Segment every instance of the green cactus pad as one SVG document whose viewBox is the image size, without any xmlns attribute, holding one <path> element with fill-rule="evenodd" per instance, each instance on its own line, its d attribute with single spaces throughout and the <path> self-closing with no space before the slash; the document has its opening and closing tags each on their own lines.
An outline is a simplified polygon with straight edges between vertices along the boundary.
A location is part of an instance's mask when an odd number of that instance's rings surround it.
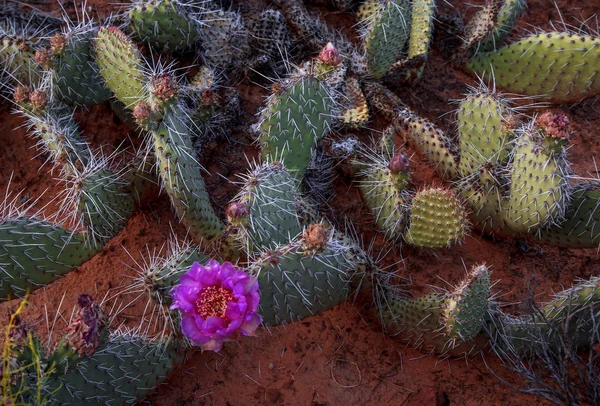
<svg viewBox="0 0 600 406">
<path fill-rule="evenodd" d="M 0 34 L 0 67 L 5 72 L 9 74 L 9 80 L 15 84 L 20 84 L 26 87 L 38 84 L 42 77 L 42 70 L 34 60 L 34 51 L 31 44 L 23 38 L 8 36 Z"/>
<path fill-rule="evenodd" d="M 593 276 L 590 280 L 579 280 L 576 285 L 571 288 L 558 293 L 552 301 L 539 307 L 539 312 L 535 311 L 523 316 L 514 317 L 498 311 L 493 320 L 492 331 L 495 347 L 500 350 L 500 354 L 507 352 L 518 356 L 524 353 L 534 353 L 539 346 L 543 345 L 554 351 L 559 351 L 564 346 L 564 340 L 578 348 L 592 345 L 598 336 L 596 316 L 600 310 L 600 278 Z"/>
<path fill-rule="evenodd" d="M 46 221 L 25 217 L 5 218 L 0 223 L 0 301 L 24 296 L 26 292 L 30 292 L 47 285 L 84 263 L 97 253 L 102 248 L 98 246 L 90 246 L 82 235 Z"/>
<path fill-rule="evenodd" d="M 300 179 L 310 161 L 316 143 L 327 134 L 330 128 L 333 106 L 333 102 L 326 86 L 317 79 L 309 77 L 300 77 L 293 81 L 279 94 L 272 95 L 267 102 L 267 106 L 263 112 L 259 127 L 263 160 L 271 162 L 280 161 L 288 168 L 293 175 Z"/>
<path fill-rule="evenodd" d="M 111 94 L 99 74 L 99 69 L 91 55 L 93 31 L 81 32 L 75 31 L 66 35 L 66 46 L 54 57 L 52 80 L 60 100 L 68 104 L 83 106 L 90 106 L 103 103 L 110 98 Z"/>
<path fill-rule="evenodd" d="M 510 33 L 527 5 L 527 0 L 504 0 L 495 20 L 494 29 L 489 35 L 480 42 L 479 47 L 479 52 L 488 52 L 499 48 Z"/>
<path fill-rule="evenodd" d="M 336 233 L 328 230 L 326 234 L 311 238 L 303 237 L 275 250 L 267 251 L 249 267 L 249 273 L 257 277 L 261 296 L 259 311 L 263 318 L 263 324 L 272 325 L 293 322 L 329 309 L 345 300 L 349 292 L 349 281 L 353 277 L 357 267 L 353 253 L 353 247 L 346 241 L 337 237 Z M 323 244 L 316 248 L 313 239 L 317 240 Z"/>
<path fill-rule="evenodd" d="M 158 129 L 152 132 L 153 146 L 158 165 L 158 170 L 162 186 L 169 196 L 172 204 L 178 216 L 184 225 L 189 228 L 192 237 L 195 241 L 200 242 L 205 239 L 212 239 L 223 230 L 224 226 L 212 207 L 201 173 L 202 168 L 195 158 L 188 129 L 176 109 L 168 113 Z"/>
<path fill-rule="evenodd" d="M 444 334 L 439 332 L 439 321 L 442 314 L 443 294 L 431 294 L 415 298 L 411 298 L 390 292 L 386 293 L 379 307 L 379 318 L 387 334 L 401 341 L 403 341 L 416 347 L 424 346 L 429 347 L 433 345 L 436 348 L 443 348 L 446 344 L 448 339 Z"/>
<path fill-rule="evenodd" d="M 244 235 L 240 237 L 244 247 L 249 253 L 271 249 L 284 245 L 295 238 L 302 230 L 299 217 L 297 213 L 297 207 L 299 203 L 299 181 L 290 175 L 286 168 L 281 163 L 271 164 L 266 163 L 259 166 L 249 174 L 243 187 L 235 200 L 248 208 L 248 217 L 240 230 Z"/>
<path fill-rule="evenodd" d="M 537 241 L 560 247 L 575 248 L 591 248 L 600 246 L 600 185 L 593 183 L 576 185 L 571 193 L 571 199 L 568 205 L 564 216 L 565 220 L 559 224 L 554 225 L 544 230 L 541 230 L 539 234 L 534 236 Z"/>
<path fill-rule="evenodd" d="M 515 232 L 532 233 L 562 221 L 569 200 L 568 187 L 568 164 L 562 155 L 544 147 L 534 128 L 524 130 L 512 152 L 511 174 L 509 203 L 508 210 L 504 213 L 507 223 Z"/>
<path fill-rule="evenodd" d="M 120 175 L 100 166 L 96 168 L 92 167 L 75 176 L 73 193 L 76 200 L 76 211 L 82 225 L 86 227 L 91 238 L 97 242 L 104 243 L 122 231 L 134 210 L 134 199 L 132 194 L 127 191 L 127 184 L 120 179 Z"/>
<path fill-rule="evenodd" d="M 504 99 L 491 93 L 483 91 L 477 91 L 462 100 L 458 109 L 457 114 L 460 150 L 460 160 L 459 169 L 462 176 L 467 176 L 479 170 L 480 166 L 486 164 L 505 163 L 508 158 L 508 145 L 511 140 L 512 131 L 510 117 L 510 111 Z"/>
<path fill-rule="evenodd" d="M 41 110 L 31 109 L 21 105 L 21 112 L 27 119 L 27 123 L 31 132 L 38 140 L 37 144 L 44 152 L 48 154 L 51 161 L 60 168 L 66 174 L 71 174 L 87 165 L 91 157 L 89 146 L 82 138 L 79 127 L 74 118 L 74 109 L 58 103 L 54 103 Z"/>
<path fill-rule="evenodd" d="M 429 161 L 438 166 L 438 171 L 443 178 L 449 180 L 458 178 L 459 172 L 457 161 L 457 157 L 454 151 L 454 147 L 446 135 L 433 123 L 425 119 L 420 117 L 406 108 L 398 113 L 396 124 L 399 128 L 416 146 L 419 151 L 426 156 Z"/>
<path fill-rule="evenodd" d="M 159 51 L 181 51 L 185 50 L 195 43 L 196 31 L 195 25 L 190 22 L 184 10 L 182 10 L 177 1 L 163 0 L 149 0 L 135 4 L 128 14 L 133 32 L 139 40 L 149 44 Z"/>
<path fill-rule="evenodd" d="M 362 28 L 362 35 L 367 56 L 368 71 L 376 79 L 383 77 L 389 69 L 402 55 L 410 34 L 411 16 L 411 7 L 409 2 L 404 0 L 367 0 L 361 7 L 358 14 Z"/>
<path fill-rule="evenodd" d="M 600 81 L 595 79 L 600 70 L 597 61 L 600 56 L 600 38 L 590 36 L 560 32 L 550 32 L 533 35 L 495 51 L 475 55 L 467 64 L 468 69 L 481 76 L 494 77 L 497 86 L 507 91 L 532 96 L 538 96 L 545 100 L 561 103 L 573 102 L 598 95 L 600 91 Z"/>
<path fill-rule="evenodd" d="M 491 288 L 490 276 L 488 269 L 485 265 L 480 265 L 472 269 L 467 278 L 451 292 L 447 296 L 444 302 L 442 319 L 441 321 L 445 327 L 446 333 L 451 339 L 455 339 L 463 341 L 474 339 L 480 332 L 483 326 L 484 320 L 489 308 L 489 299 Z"/>
<path fill-rule="evenodd" d="M 457 190 L 469 212 L 469 218 L 474 227 L 484 234 L 500 238 L 516 236 L 516 233 L 509 228 L 505 219 L 504 214 L 508 207 L 508 202 L 504 198 L 506 193 L 505 188 L 502 184 L 495 182 L 494 184 L 483 186 L 476 180 L 477 184 L 462 183 L 458 185 Z"/>
<path fill-rule="evenodd" d="M 383 280 L 378 282 L 376 287 L 377 307 L 377 316 L 381 322 L 386 333 L 397 339 L 424 351 L 433 351 L 446 355 L 464 355 L 476 350 L 482 344 L 480 332 L 486 320 L 489 306 L 490 281 L 488 268 L 482 265 L 473 268 L 468 277 L 451 292 L 434 293 L 415 298 L 409 296 Z"/>
<path fill-rule="evenodd" d="M 435 0 L 417 0 L 411 2 L 411 16 L 412 16 L 408 46 L 407 57 L 394 63 L 390 68 L 388 72 L 392 78 L 399 79 L 401 83 L 407 83 L 411 84 L 419 80 L 423 73 L 433 35 L 433 24 L 435 12 Z"/>
<path fill-rule="evenodd" d="M 79 361 L 76 368 L 69 371 L 64 375 L 56 376 L 46 388 L 51 402 L 62 405 L 96 404 L 101 405 L 120 405 L 132 403 L 143 398 L 168 377 L 179 358 L 172 345 L 160 342 L 149 342 L 133 335 L 126 334 L 122 335 L 114 334 L 109 339 L 107 343 L 97 350 L 94 354 Z"/>
<path fill-rule="evenodd" d="M 405 238 L 406 242 L 417 247 L 436 248 L 449 247 L 460 242 L 468 231 L 469 225 L 466 211 L 452 191 L 441 188 L 430 188 L 418 192 L 412 200 L 410 216 L 410 224 L 406 232 Z"/>
<path fill-rule="evenodd" d="M 371 211 L 379 228 L 386 234 L 386 238 L 392 241 L 400 241 L 408 221 L 408 214 L 410 202 L 410 194 L 407 188 L 409 180 L 409 174 L 408 170 L 396 174 L 392 173 L 389 167 L 392 153 L 388 151 L 383 152 L 362 150 L 360 158 L 353 164 L 361 168 L 358 174 L 359 179 L 357 182 L 364 201 Z"/>
<path fill-rule="evenodd" d="M 125 34 L 115 27 L 100 28 L 95 42 L 96 62 L 100 70 L 100 74 L 104 79 L 108 88 L 112 91 L 117 99 L 124 104 L 131 110 L 146 96 L 147 90 L 146 88 L 147 80 L 142 71 L 144 63 L 138 49 L 135 45 Z"/>
</svg>

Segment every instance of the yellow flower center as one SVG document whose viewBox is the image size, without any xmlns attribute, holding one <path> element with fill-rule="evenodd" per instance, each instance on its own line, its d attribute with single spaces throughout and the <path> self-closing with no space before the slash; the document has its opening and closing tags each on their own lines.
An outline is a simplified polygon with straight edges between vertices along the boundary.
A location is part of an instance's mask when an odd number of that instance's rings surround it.
<svg viewBox="0 0 600 406">
<path fill-rule="evenodd" d="M 209 286 L 200 291 L 199 299 L 196 300 L 195 305 L 197 314 L 200 315 L 203 319 L 207 319 L 208 317 L 215 316 L 221 318 L 225 318 L 225 314 L 227 309 L 227 304 L 229 301 L 233 301 L 234 297 L 231 291 L 221 286 Z"/>
</svg>

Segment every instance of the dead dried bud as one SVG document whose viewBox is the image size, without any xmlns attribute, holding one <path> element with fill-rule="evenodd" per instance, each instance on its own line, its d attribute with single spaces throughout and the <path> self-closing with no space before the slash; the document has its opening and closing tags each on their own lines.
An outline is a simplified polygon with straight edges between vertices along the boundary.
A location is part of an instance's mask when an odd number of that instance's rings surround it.
<svg viewBox="0 0 600 406">
<path fill-rule="evenodd" d="M 32 92 L 30 96 L 30 100 L 33 105 L 38 108 L 43 108 L 46 106 L 47 102 L 47 93 L 43 91 L 39 90 L 35 90 L 37 91 Z"/>
<path fill-rule="evenodd" d="M 40 65 L 44 67 L 47 67 L 51 59 L 51 55 L 50 54 L 47 50 L 42 48 L 37 50 L 34 55 L 34 60 Z"/>
<path fill-rule="evenodd" d="M 309 225 L 309 227 L 303 231 L 303 238 L 304 242 L 309 249 L 319 250 L 325 248 L 329 242 L 329 238 L 330 230 L 325 227 L 326 226 L 321 223 Z"/>
<path fill-rule="evenodd" d="M 402 153 L 396 153 L 390 161 L 388 167 L 392 174 L 396 174 L 405 173 L 409 170 L 410 162 L 407 156 Z"/>
<path fill-rule="evenodd" d="M 511 114 L 503 121 L 502 126 L 502 128 L 504 132 L 513 132 L 516 128 L 518 124 L 517 116 L 513 114 Z"/>
<path fill-rule="evenodd" d="M 274 265 L 280 264 L 279 263 L 279 259 L 281 255 L 279 251 L 275 250 L 270 250 L 265 253 L 265 258 L 269 264 Z"/>
<path fill-rule="evenodd" d="M 10 323 L 12 317 L 12 324 L 8 333 L 8 339 L 12 345 L 27 345 L 28 329 L 24 324 L 21 319 L 17 314 L 13 318 L 9 312 L 8 319 Z"/>
<path fill-rule="evenodd" d="M 342 58 L 338 51 L 330 41 L 321 51 L 319 55 L 319 59 L 326 64 L 332 66 L 336 66 L 342 63 Z"/>
<path fill-rule="evenodd" d="M 546 137 L 557 138 L 567 140 L 569 139 L 569 131 L 568 133 L 569 120 L 567 116 L 563 114 L 559 113 L 546 112 L 537 117 L 536 121 L 536 125 L 541 129 L 542 129 Z"/>
<path fill-rule="evenodd" d="M 16 42 L 16 44 L 21 51 L 23 52 L 27 52 L 31 49 L 30 48 L 28 44 L 25 40 L 20 38 Z"/>
<path fill-rule="evenodd" d="M 86 355 L 91 356 L 95 351 L 99 344 L 100 328 L 106 325 L 106 317 L 100 305 L 95 302 L 91 296 L 83 294 L 78 299 L 78 304 L 81 308 L 76 318 L 66 329 L 66 337 L 69 344 L 72 347 L 82 356 Z"/>
<path fill-rule="evenodd" d="M 50 41 L 51 47 L 52 52 L 55 54 L 62 52 L 65 47 L 67 42 L 66 37 L 62 34 L 57 34 L 52 37 Z"/>
<path fill-rule="evenodd" d="M 157 97 L 161 99 L 166 100 L 170 98 L 178 92 L 178 86 L 175 80 L 168 74 L 164 73 L 153 79 L 153 94 Z"/>
<path fill-rule="evenodd" d="M 142 101 L 143 102 L 139 102 L 134 108 L 133 111 L 133 115 L 136 120 L 141 122 L 145 121 L 149 119 L 151 115 L 151 111 L 150 107 L 146 102 Z"/>
<path fill-rule="evenodd" d="M 229 224 L 237 220 L 248 216 L 249 212 L 249 208 L 247 204 L 242 202 L 231 202 L 226 209 L 226 214 Z"/>
<path fill-rule="evenodd" d="M 284 93 L 284 88 L 283 84 L 279 82 L 276 82 L 271 85 L 271 90 L 274 95 L 279 96 Z"/>
<path fill-rule="evenodd" d="M 20 103 L 26 102 L 29 100 L 30 92 L 28 88 L 18 85 L 15 89 L 13 95 L 15 102 Z"/>
</svg>

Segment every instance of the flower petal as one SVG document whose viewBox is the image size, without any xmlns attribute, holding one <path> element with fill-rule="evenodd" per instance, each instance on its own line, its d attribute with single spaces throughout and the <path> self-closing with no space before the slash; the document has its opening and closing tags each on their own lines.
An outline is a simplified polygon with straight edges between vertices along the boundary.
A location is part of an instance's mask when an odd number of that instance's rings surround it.
<svg viewBox="0 0 600 406">
<path fill-rule="evenodd" d="M 240 330 L 241 334 L 247 336 L 254 336 L 256 330 L 262 321 L 262 317 L 258 313 L 254 313 L 241 325 Z"/>
</svg>

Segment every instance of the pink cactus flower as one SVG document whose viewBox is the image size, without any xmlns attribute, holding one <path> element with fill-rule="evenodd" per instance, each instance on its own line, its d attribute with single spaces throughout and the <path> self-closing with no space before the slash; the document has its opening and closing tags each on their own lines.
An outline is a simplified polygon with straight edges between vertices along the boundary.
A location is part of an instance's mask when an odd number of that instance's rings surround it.
<svg viewBox="0 0 600 406">
<path fill-rule="evenodd" d="M 236 269 L 231 263 L 227 262 L 220 264 L 214 260 L 209 260 L 205 266 L 194 263 L 188 272 L 181 276 L 179 285 L 172 288 L 170 293 L 173 299 L 172 310 L 176 309 L 180 311 L 182 316 L 181 323 L 182 332 L 195 345 L 200 346 L 203 351 L 207 350 L 218 351 L 222 348 L 223 342 L 234 340 L 238 335 L 253 336 L 262 319 L 257 312 L 259 302 L 258 281 L 244 272 Z"/>
</svg>

